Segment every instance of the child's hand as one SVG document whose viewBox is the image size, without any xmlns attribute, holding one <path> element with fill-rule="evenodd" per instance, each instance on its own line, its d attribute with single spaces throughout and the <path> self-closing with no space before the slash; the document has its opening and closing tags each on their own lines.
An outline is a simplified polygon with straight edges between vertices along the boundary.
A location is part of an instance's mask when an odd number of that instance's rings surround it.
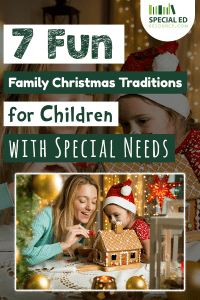
<svg viewBox="0 0 200 300">
<path fill-rule="evenodd" d="M 79 224 L 80 225 L 77 225 L 70 227 L 67 228 L 67 232 L 65 237 L 63 241 L 63 242 L 60 243 L 61 247 L 63 251 L 64 252 L 68 251 L 68 250 L 72 245 L 76 243 L 79 238 L 82 237 L 89 238 L 88 232 L 90 232 L 84 228 L 84 227 Z"/>
<path fill-rule="evenodd" d="M 93 262 L 93 252 L 94 251 L 90 252 L 87 258 L 87 261 L 92 262 Z"/>
</svg>

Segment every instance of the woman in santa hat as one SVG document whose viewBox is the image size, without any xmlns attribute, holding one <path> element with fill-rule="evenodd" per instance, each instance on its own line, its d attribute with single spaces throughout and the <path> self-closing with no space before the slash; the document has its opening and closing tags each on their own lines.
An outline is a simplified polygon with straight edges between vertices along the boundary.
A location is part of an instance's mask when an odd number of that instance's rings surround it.
<svg viewBox="0 0 200 300">
<path fill-rule="evenodd" d="M 132 180 L 127 180 L 126 182 L 117 184 L 112 186 L 109 190 L 106 197 L 103 202 L 103 207 L 104 211 L 108 218 L 110 222 L 115 221 L 121 221 L 123 225 L 123 229 L 135 230 L 136 233 L 143 247 L 141 258 L 141 262 L 148 263 L 150 259 L 150 229 L 144 218 L 138 217 L 136 210 L 136 205 L 135 207 L 131 186 Z"/>
<path fill-rule="evenodd" d="M 186 95 L 178 94 L 141 94 L 135 95 L 113 94 L 110 99 L 119 101 L 119 112 L 120 124 L 122 125 L 124 133 L 142 133 L 165 134 L 175 134 L 175 154 L 185 154 L 197 178 L 200 182 L 200 124 L 195 123 L 191 116 L 191 112 L 189 106 L 189 102 Z M 158 48 L 153 47 L 141 52 L 134 53 L 130 55 L 125 63 L 122 67 L 121 71 L 180 71 L 179 61 L 175 53 L 178 47 L 178 42 L 168 42 Z"/>
</svg>

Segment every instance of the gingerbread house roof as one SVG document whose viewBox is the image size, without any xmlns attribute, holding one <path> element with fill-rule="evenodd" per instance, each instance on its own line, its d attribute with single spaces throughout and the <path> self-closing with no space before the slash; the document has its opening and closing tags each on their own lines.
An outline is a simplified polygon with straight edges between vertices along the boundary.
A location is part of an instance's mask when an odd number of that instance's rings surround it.
<svg viewBox="0 0 200 300">
<path fill-rule="evenodd" d="M 133 250 L 134 249 L 142 249 L 142 246 L 139 239 L 136 234 L 134 230 L 123 230 L 123 232 L 119 234 L 117 234 L 112 230 L 106 230 L 102 231 L 99 231 L 93 247 L 95 248 L 99 240 L 100 242 L 101 240 L 104 249 L 108 252 L 113 251 Z"/>
</svg>

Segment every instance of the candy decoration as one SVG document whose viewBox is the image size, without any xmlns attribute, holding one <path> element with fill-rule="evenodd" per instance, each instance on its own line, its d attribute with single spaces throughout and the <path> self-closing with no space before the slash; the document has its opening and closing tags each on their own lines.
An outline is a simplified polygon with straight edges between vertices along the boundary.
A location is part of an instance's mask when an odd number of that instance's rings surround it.
<svg viewBox="0 0 200 300">
<path fill-rule="evenodd" d="M 88 235 L 91 236 L 95 236 L 97 234 L 93 231 L 89 231 Z"/>
<path fill-rule="evenodd" d="M 80 258 L 76 257 L 73 257 L 73 258 L 67 260 L 67 262 L 71 262 L 76 261 Z"/>
<path fill-rule="evenodd" d="M 163 206 L 164 198 L 167 197 L 171 199 L 177 199 L 175 195 L 170 192 L 170 189 L 175 188 L 173 187 L 180 186 L 183 182 L 184 181 L 174 182 L 168 183 L 169 175 L 163 175 L 165 176 L 161 179 L 157 176 L 159 175 L 154 175 L 153 177 L 154 183 L 152 184 L 146 184 L 146 188 L 153 192 L 149 195 L 146 201 L 149 202 L 157 197 L 160 207 L 161 213 Z"/>
</svg>

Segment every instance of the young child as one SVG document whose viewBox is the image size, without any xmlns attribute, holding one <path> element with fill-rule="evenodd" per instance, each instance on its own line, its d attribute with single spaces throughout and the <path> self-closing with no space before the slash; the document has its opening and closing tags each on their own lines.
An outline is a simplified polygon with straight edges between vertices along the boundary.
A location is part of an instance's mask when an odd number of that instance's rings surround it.
<svg viewBox="0 0 200 300">
<path fill-rule="evenodd" d="M 131 187 L 130 186 L 132 182 L 131 180 L 127 180 L 126 182 L 117 184 L 112 186 L 109 190 L 107 195 L 103 202 L 103 207 L 104 211 L 108 218 L 110 222 L 113 221 L 121 221 L 123 225 L 123 229 L 135 230 L 136 233 L 143 247 L 141 258 L 141 262 L 148 263 L 150 259 L 150 229 L 147 223 L 136 215 L 136 207 L 134 203 L 134 200 Z"/>
<path fill-rule="evenodd" d="M 188 99 L 187 99 L 186 95 L 174 94 L 152 94 L 130 95 L 119 95 L 116 94 L 111 97 L 113 101 L 119 100 L 119 113 L 120 123 L 123 127 L 124 133 L 142 133 L 165 134 L 175 134 L 175 154 L 184 154 L 189 162 L 197 178 L 200 182 L 200 124 L 195 123 L 191 116 Z M 123 66 L 121 71 L 180 71 L 179 61 L 175 54 L 178 47 L 178 42 L 169 42 L 157 48 L 155 46 L 144 51 L 131 54 Z"/>
</svg>

